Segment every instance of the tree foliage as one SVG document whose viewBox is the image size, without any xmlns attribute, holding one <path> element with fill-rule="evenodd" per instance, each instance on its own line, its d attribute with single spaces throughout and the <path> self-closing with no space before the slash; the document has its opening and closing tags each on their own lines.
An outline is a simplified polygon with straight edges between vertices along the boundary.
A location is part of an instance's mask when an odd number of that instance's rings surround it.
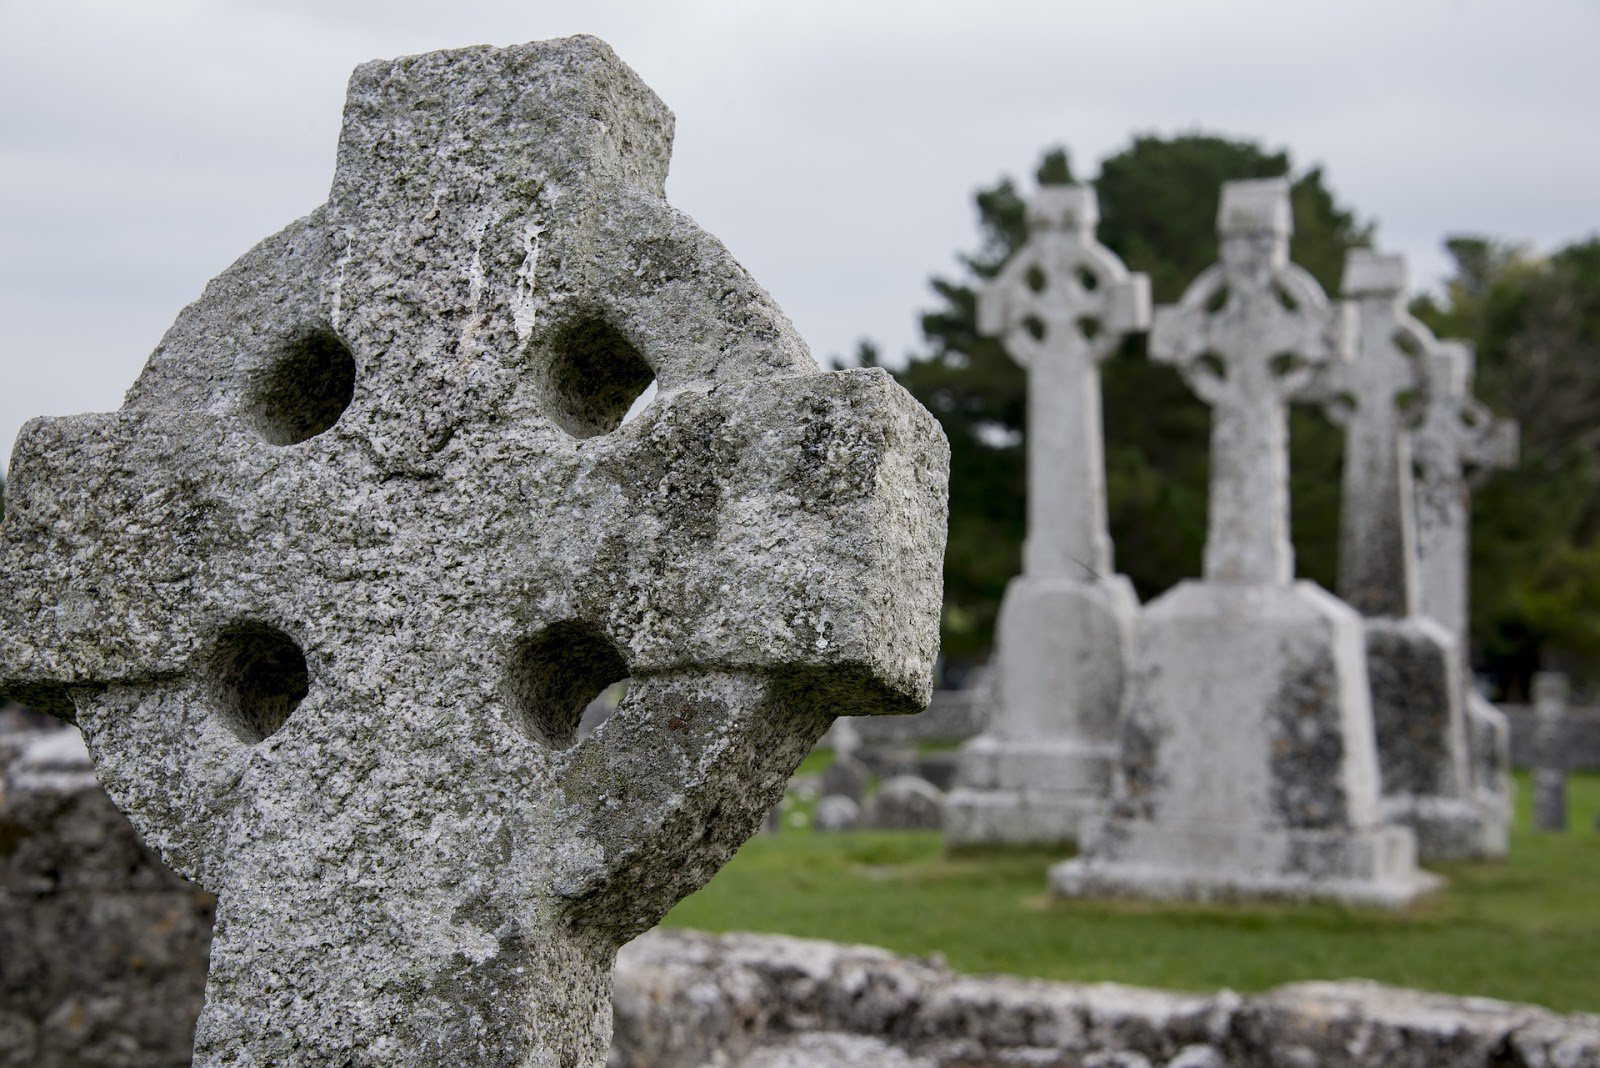
<svg viewBox="0 0 1600 1068">
<path fill-rule="evenodd" d="M 1518 419 L 1521 429 L 1521 457 L 1515 469 L 1489 474 L 1476 491 L 1473 512 L 1473 644 L 1513 697 L 1525 696 L 1530 673 L 1542 666 L 1582 667 L 1600 658 L 1600 237 L 1576 243 L 1542 259 L 1522 249 L 1474 237 L 1456 237 L 1446 242 L 1456 267 L 1442 299 L 1418 301 L 1413 310 L 1440 335 L 1472 339 L 1478 350 L 1477 395 L 1495 411 Z"/>
<path fill-rule="evenodd" d="M 972 662 L 986 657 L 1004 583 L 1019 570 L 1024 521 L 1025 376 L 994 339 L 979 336 L 976 327 L 976 288 L 994 275 L 1026 237 L 1025 201 L 1009 179 L 976 194 L 981 238 L 977 253 L 961 257 L 961 277 L 931 282 L 938 305 L 921 317 L 926 350 L 913 355 L 896 377 L 941 420 L 952 446 L 950 547 L 946 555 L 944 649 L 949 660 Z M 1119 566 L 1145 599 L 1198 572 L 1205 525 L 1210 415 L 1172 370 L 1145 360 L 1141 334 L 1103 366 L 1109 515 Z M 1095 182 L 1101 210 L 1099 237 L 1134 270 L 1149 273 L 1156 302 L 1174 302 L 1190 280 L 1217 257 L 1215 221 L 1221 185 L 1226 180 L 1291 175 L 1289 155 L 1218 137 L 1195 135 L 1166 139 L 1145 136 L 1104 162 Z M 1314 415 L 1295 417 L 1296 537 L 1302 572 L 1330 584 L 1336 552 L 1340 445 L 1339 435 Z M 1371 231 L 1337 203 L 1317 168 L 1292 177 L 1296 227 L 1293 256 L 1329 290 L 1337 284 L 1346 249 L 1366 242 Z M 1041 185 L 1073 181 L 1068 153 L 1056 148 L 1045 155 L 1036 174 Z M 864 346 L 861 357 L 875 363 L 877 354 Z"/>
</svg>

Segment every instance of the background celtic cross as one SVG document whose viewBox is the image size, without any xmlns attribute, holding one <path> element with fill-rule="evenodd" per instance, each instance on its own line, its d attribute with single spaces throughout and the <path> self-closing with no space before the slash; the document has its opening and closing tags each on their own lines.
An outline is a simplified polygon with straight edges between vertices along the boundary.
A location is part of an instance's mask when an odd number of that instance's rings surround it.
<svg viewBox="0 0 1600 1068">
<path fill-rule="evenodd" d="M 1204 575 L 1209 580 L 1282 584 L 1294 576 L 1289 531 L 1286 404 L 1310 387 L 1318 363 L 1349 358 L 1350 329 L 1344 308 L 1331 306 L 1311 275 L 1288 261 L 1288 241 L 1292 228 L 1288 184 L 1283 178 L 1226 183 L 1219 208 L 1220 262 L 1202 272 L 1188 287 L 1178 305 L 1157 309 L 1149 345 L 1152 358 L 1176 365 L 1195 392 L 1212 407 L 1212 462 Z"/>
<path fill-rule="evenodd" d="M 1148 278 L 1130 274 L 1118 258 L 1094 239 L 1099 210 L 1093 189 L 1081 186 L 1044 186 L 1028 204 L 1029 240 L 979 295 L 978 322 L 980 333 L 1002 336 L 1007 353 L 1028 372 L 1028 530 L 1024 553 L 1024 573 L 1031 576 L 1091 578 L 1110 574 L 1113 564 L 1107 523 L 1099 363 L 1117 350 L 1127 333 L 1148 328 L 1150 312 Z"/>
<path fill-rule="evenodd" d="M 504 49 L 477 48 L 363 65 L 352 78 L 330 201 L 245 255 L 179 316 L 117 414 L 31 422 L 20 437 L 0 546 L 0 690 L 79 720 L 109 793 L 172 866 L 218 894 L 218 920 L 195 1056 L 200 1065 L 600 1065 L 606 1056 L 613 952 L 711 875 L 780 796 L 787 776 L 837 712 L 909 712 L 925 704 L 936 641 L 947 453 L 936 424 L 881 372 L 820 373 L 778 308 L 716 241 L 662 200 L 672 115 L 600 41 L 577 38 Z M 590 739 L 573 744 L 578 713 L 602 686 L 633 678 L 621 710 Z M 661 393 L 638 419 L 617 429 L 628 403 L 653 377 Z"/>
</svg>

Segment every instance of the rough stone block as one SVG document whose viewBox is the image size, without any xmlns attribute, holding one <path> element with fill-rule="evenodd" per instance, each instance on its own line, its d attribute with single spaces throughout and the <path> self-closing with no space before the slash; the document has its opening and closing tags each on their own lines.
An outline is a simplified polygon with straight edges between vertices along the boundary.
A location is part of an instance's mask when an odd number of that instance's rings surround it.
<svg viewBox="0 0 1600 1068">
<path fill-rule="evenodd" d="M 756 826 L 835 713 L 912 713 L 927 703 L 937 631 L 948 452 L 936 422 L 880 370 L 821 374 L 781 311 L 716 240 L 663 200 L 673 117 L 601 41 L 575 38 L 502 49 L 481 47 L 364 64 L 352 76 L 329 202 L 246 253 L 177 318 L 116 414 L 32 421 L 18 439 L 0 545 L 0 692 L 79 721 L 107 791 L 166 862 L 219 897 L 206 1004 L 195 1033 L 198 1064 L 600 1064 L 606 1054 L 613 952 L 709 877 Z M 621 708 L 586 740 L 574 737 L 586 702 L 624 676 L 633 680 Z M 659 393 L 635 421 L 618 424 L 652 378 Z"/>
</svg>

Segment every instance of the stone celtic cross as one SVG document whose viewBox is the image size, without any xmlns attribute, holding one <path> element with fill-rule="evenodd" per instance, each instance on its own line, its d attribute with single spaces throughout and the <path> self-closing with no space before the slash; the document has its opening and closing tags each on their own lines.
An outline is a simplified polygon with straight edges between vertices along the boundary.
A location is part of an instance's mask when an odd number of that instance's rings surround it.
<svg viewBox="0 0 1600 1068">
<path fill-rule="evenodd" d="M 820 374 L 782 313 L 717 241 L 663 201 L 672 114 L 599 40 L 576 38 L 503 49 L 481 47 L 363 65 L 352 77 L 329 202 L 244 255 L 182 313 L 115 414 L 32 421 L 19 438 L 0 543 L 0 691 L 78 720 L 108 792 L 173 867 L 218 894 L 218 919 L 195 1054 L 198 1065 L 601 1066 L 607 1053 L 613 952 L 707 879 L 752 831 L 834 713 L 911 712 L 926 702 L 937 627 L 947 453 L 936 423 L 880 371 Z M 580 710 L 604 685 L 633 679 L 622 708 L 588 740 L 573 741 Z M 654 378 L 660 394 L 634 422 L 617 426 L 632 399 Z"/>
<path fill-rule="evenodd" d="M 1220 262 L 1198 275 L 1175 306 L 1157 309 L 1149 345 L 1151 358 L 1176 365 L 1195 392 L 1212 407 L 1212 458 L 1204 576 L 1211 581 L 1282 584 L 1293 578 L 1293 557 L 1289 536 L 1287 403 L 1307 390 L 1320 363 L 1349 359 L 1350 329 L 1345 308 L 1330 305 L 1312 276 L 1288 260 L 1288 241 L 1292 228 L 1288 183 L 1281 178 L 1226 183 L 1219 208 Z"/>
<path fill-rule="evenodd" d="M 1429 330 L 1405 311 L 1404 300 L 1406 277 L 1404 257 L 1355 248 L 1348 253 L 1342 289 L 1345 298 L 1354 302 L 1359 326 L 1356 359 L 1328 366 L 1324 387 L 1332 394 L 1324 409 L 1346 429 L 1338 577 L 1339 595 L 1365 616 L 1407 617 L 1417 608 L 1417 566 L 1409 426 L 1427 387 L 1427 364 L 1438 343 Z"/>
<path fill-rule="evenodd" d="M 978 296 L 979 332 L 1002 337 L 1006 350 L 1028 372 L 1028 521 L 1023 573 L 1038 577 L 1099 577 L 1112 571 L 1112 550 L 1107 524 L 1099 362 L 1115 352 L 1128 332 L 1148 329 L 1150 310 L 1148 278 L 1130 274 L 1118 258 L 1094 239 L 1099 207 L 1092 187 L 1044 186 L 1028 204 L 1029 240 Z"/>
<path fill-rule="evenodd" d="M 1473 469 L 1509 468 L 1517 464 L 1519 429 L 1514 421 L 1498 419 L 1472 395 L 1474 352 L 1467 343 L 1446 340 L 1429 357 L 1426 369 L 1428 382 L 1418 423 L 1412 434 L 1419 565 L 1419 609 L 1442 624 L 1463 644 L 1467 638 L 1470 540 L 1469 472 Z"/>
</svg>

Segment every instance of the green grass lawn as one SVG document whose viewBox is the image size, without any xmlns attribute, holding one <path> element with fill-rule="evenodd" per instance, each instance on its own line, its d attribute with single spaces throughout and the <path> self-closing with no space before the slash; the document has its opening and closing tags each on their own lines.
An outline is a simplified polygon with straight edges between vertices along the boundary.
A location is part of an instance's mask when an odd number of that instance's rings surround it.
<svg viewBox="0 0 1600 1068">
<path fill-rule="evenodd" d="M 860 832 L 830 835 L 790 829 L 751 840 L 720 874 L 671 913 L 665 924 L 716 931 L 749 930 L 872 944 L 910 955 L 942 954 L 953 968 L 967 972 L 1002 972 L 1073 981 L 1111 981 L 1180 989 L 1257 991 L 1288 981 L 1361 977 L 1408 986 L 1538 1003 L 1563 1011 L 1600 1011 L 1600 836 L 1592 827 L 1600 802 L 1600 776 L 1584 775 L 1570 781 L 1571 831 L 1541 835 L 1528 829 L 1529 783 L 1518 776 L 1517 820 L 1507 863 L 1440 865 L 1449 889 L 1403 913 L 1325 906 L 1204 906 L 1048 900 L 1045 871 L 1060 855 L 1033 850 L 945 855 L 937 833 Z"/>
</svg>

